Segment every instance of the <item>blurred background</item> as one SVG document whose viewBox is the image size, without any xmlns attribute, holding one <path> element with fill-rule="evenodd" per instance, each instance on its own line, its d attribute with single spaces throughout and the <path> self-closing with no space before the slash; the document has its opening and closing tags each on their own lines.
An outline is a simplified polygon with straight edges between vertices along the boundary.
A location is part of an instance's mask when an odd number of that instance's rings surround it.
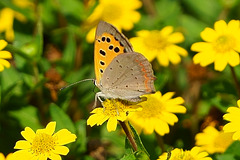
<svg viewBox="0 0 240 160">
<path fill-rule="evenodd" d="M 166 148 L 171 146 L 190 150 L 195 144 L 195 135 L 209 125 L 219 128 L 224 124 L 222 117 L 228 106 L 234 106 L 239 98 L 234 84 L 229 66 L 222 72 L 214 71 L 212 64 L 206 68 L 193 64 L 192 58 L 195 53 L 190 50 L 191 44 L 201 41 L 200 33 L 206 27 L 212 27 L 215 22 L 220 19 L 227 21 L 240 18 L 240 0 L 141 0 L 128 1 L 129 5 L 139 3 L 135 10 L 140 16 L 131 23 L 126 20 L 130 27 L 123 27 L 124 19 L 118 20 L 117 16 L 122 13 L 117 11 L 108 10 L 103 6 L 110 2 L 106 0 L 0 0 L 0 38 L 7 41 L 8 45 L 4 50 L 9 50 L 14 58 L 10 59 L 11 67 L 0 72 L 0 151 L 6 155 L 14 151 L 13 147 L 18 140 L 23 139 L 20 133 L 27 125 L 34 130 L 44 127 L 50 121 L 57 121 L 57 129 L 66 128 L 77 135 L 77 142 L 69 145 L 70 153 L 62 159 L 120 159 L 124 153 L 125 136 L 119 127 L 115 132 L 107 132 L 105 125 L 91 128 L 85 124 L 92 108 L 95 94 L 98 90 L 90 80 L 60 91 L 59 89 L 74 82 L 88 78 L 95 78 L 93 61 L 94 47 L 93 41 L 95 29 L 94 28 L 100 20 L 105 20 L 120 28 L 127 38 L 136 37 L 136 32 L 140 30 L 160 30 L 166 26 L 173 26 L 175 31 L 183 33 L 185 41 L 178 45 L 188 50 L 188 56 L 181 58 L 181 63 L 175 65 L 171 64 L 165 67 L 160 65 L 155 58 L 151 63 L 157 80 L 155 82 L 156 89 L 163 93 L 174 92 L 185 99 L 184 105 L 187 109 L 187 114 L 177 115 L 180 121 L 170 128 L 170 133 L 162 137 L 156 136 L 155 134 L 147 135 L 141 134 L 142 140 L 152 159 L 156 159 L 162 152 L 159 141 L 163 141 Z M 238 65 L 235 69 L 239 80 L 240 69 Z M 110 18 L 105 16 L 107 11 L 112 14 Z M 118 0 L 119 5 L 127 2 Z M 122 9 L 121 12 L 127 12 L 127 9 Z"/>
</svg>

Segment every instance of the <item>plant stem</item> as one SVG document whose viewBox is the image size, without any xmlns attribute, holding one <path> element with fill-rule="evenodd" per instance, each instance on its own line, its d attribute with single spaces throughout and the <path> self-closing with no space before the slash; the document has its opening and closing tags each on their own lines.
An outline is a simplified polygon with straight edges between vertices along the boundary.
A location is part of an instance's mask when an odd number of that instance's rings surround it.
<svg viewBox="0 0 240 160">
<path fill-rule="evenodd" d="M 162 136 L 161 136 L 157 133 L 155 131 L 155 134 L 158 144 L 162 151 L 163 152 L 165 152 L 164 142 Z"/>
<path fill-rule="evenodd" d="M 125 133 L 128 139 L 134 150 L 135 151 L 137 151 L 137 146 L 132 134 L 131 133 L 128 126 L 127 126 L 125 122 L 123 122 L 119 121 L 119 122 Z"/>
<path fill-rule="evenodd" d="M 231 71 L 234 81 L 237 91 L 239 98 L 240 96 L 240 86 L 237 78 L 236 73 L 233 67 L 229 67 L 231 68 Z"/>
</svg>

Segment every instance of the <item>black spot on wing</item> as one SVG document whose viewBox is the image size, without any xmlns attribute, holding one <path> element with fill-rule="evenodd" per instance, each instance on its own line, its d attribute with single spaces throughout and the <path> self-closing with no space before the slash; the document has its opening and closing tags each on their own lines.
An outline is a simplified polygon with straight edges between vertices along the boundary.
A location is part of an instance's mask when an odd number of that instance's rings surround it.
<svg viewBox="0 0 240 160">
<path fill-rule="evenodd" d="M 106 52 L 104 50 L 100 49 L 100 51 L 99 51 L 102 56 L 106 56 Z"/>
</svg>

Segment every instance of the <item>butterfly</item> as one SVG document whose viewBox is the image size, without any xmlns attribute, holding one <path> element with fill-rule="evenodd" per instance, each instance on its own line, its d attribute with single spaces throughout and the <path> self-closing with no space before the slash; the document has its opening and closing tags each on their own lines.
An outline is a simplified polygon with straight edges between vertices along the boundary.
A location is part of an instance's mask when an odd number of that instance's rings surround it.
<svg viewBox="0 0 240 160">
<path fill-rule="evenodd" d="M 95 107 L 98 98 L 102 103 L 101 97 L 105 98 L 118 99 L 126 100 L 132 102 L 137 102 L 141 101 L 140 96 L 145 94 L 154 93 L 155 91 L 154 83 L 155 77 L 154 78 L 152 67 L 148 60 L 141 54 L 134 51 L 132 46 L 126 37 L 121 33 L 112 25 L 104 21 L 100 21 L 97 27 L 96 31 L 94 47 L 94 64 L 96 80 L 95 81 L 95 85 L 99 88 L 101 92 L 96 93 L 95 98 Z"/>
</svg>

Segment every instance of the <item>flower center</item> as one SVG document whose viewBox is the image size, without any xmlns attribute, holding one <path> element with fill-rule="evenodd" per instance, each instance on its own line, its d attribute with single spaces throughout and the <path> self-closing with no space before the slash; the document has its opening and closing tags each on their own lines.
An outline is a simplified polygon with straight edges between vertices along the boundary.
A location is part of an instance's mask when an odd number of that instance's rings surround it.
<svg viewBox="0 0 240 160">
<path fill-rule="evenodd" d="M 194 158 L 191 153 L 190 151 L 183 151 L 182 148 L 179 152 L 170 157 L 170 159 L 175 160 L 194 160 Z"/>
<path fill-rule="evenodd" d="M 136 112 L 136 114 L 142 118 L 158 118 L 158 117 L 160 118 L 162 114 L 165 110 L 165 108 L 162 102 L 158 102 L 159 100 L 155 98 L 149 98 L 148 100 L 138 104 L 140 105 L 144 106 L 141 112 Z M 143 105 L 142 104 L 142 103 L 146 103 Z M 157 102 L 159 103 L 156 103 Z"/>
<path fill-rule="evenodd" d="M 104 110 L 103 109 L 104 114 L 110 116 L 110 117 L 119 116 L 119 115 L 124 113 L 127 111 L 125 111 L 127 106 L 126 105 L 124 102 L 125 101 L 121 101 L 117 99 L 112 99 L 110 100 L 108 99 L 103 102 Z"/>
<path fill-rule="evenodd" d="M 49 135 L 45 133 L 38 133 L 40 134 L 36 134 L 36 136 L 33 141 L 32 144 L 32 150 L 33 154 L 38 155 L 48 153 L 53 150 L 54 150 L 54 148 L 56 144 L 56 139 L 50 135 Z"/>
<path fill-rule="evenodd" d="M 158 50 L 164 49 L 168 44 L 167 37 L 165 37 L 158 33 L 160 32 L 156 31 L 152 31 L 144 40 L 145 45 L 150 49 L 153 50 L 157 49 Z"/>
<path fill-rule="evenodd" d="M 109 22 L 114 21 L 120 18 L 122 14 L 122 10 L 121 6 L 115 3 L 113 3 L 103 6 L 105 7 L 102 14 L 102 17 L 104 20 Z"/>
<path fill-rule="evenodd" d="M 234 37 L 233 37 L 229 35 L 221 35 L 223 36 L 219 36 L 216 41 L 214 47 L 215 48 L 217 52 L 224 53 L 229 51 L 233 49 L 235 45 L 235 41 Z"/>
</svg>

